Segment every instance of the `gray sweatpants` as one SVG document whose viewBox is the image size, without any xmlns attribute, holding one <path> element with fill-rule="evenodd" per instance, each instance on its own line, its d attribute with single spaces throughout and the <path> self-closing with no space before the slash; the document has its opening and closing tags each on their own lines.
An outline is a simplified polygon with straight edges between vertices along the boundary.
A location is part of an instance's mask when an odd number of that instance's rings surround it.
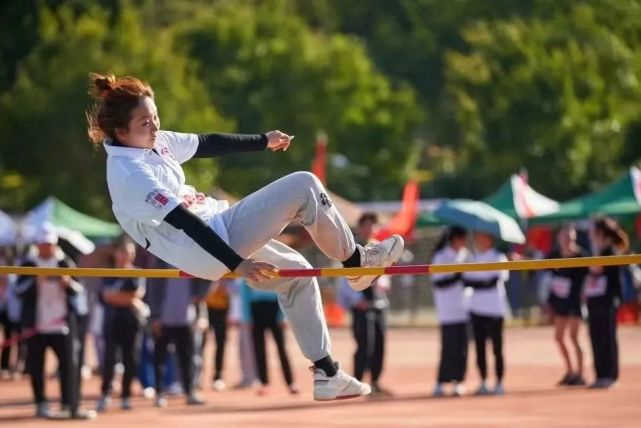
<svg viewBox="0 0 641 428">
<path fill-rule="evenodd" d="M 275 239 L 287 225 L 296 219 L 305 227 L 321 251 L 330 258 L 342 261 L 348 258 L 356 250 L 355 242 L 351 231 L 329 198 L 322 184 L 313 174 L 306 172 L 296 172 L 278 180 L 239 201 L 221 215 L 228 233 L 230 246 L 242 257 L 265 261 L 284 269 L 300 269 L 313 267 L 300 253 Z M 330 340 L 324 316 L 320 293 L 316 278 L 284 278 L 266 281 L 252 286 L 278 292 L 280 304 L 290 323 L 293 332 L 304 355 L 313 362 L 330 355 Z"/>
</svg>

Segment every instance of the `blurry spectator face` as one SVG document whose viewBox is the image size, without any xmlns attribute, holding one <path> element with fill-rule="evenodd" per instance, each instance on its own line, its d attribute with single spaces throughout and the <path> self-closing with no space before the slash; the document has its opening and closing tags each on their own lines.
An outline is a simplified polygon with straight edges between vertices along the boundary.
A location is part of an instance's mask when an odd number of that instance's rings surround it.
<svg viewBox="0 0 641 428">
<path fill-rule="evenodd" d="M 593 245 L 596 249 L 602 249 L 608 246 L 609 243 L 607 238 L 605 236 L 600 230 L 596 229 L 592 228 L 594 229 L 591 229 L 590 237 Z"/>
<path fill-rule="evenodd" d="M 365 240 L 369 239 L 373 234 L 375 229 L 376 223 L 373 221 L 365 221 L 360 224 L 358 228 L 358 232 L 361 238 Z"/>
<path fill-rule="evenodd" d="M 494 246 L 494 239 L 491 235 L 484 233 L 480 232 L 476 232 L 474 235 L 474 240 L 476 249 L 481 252 L 488 250 Z"/>
<path fill-rule="evenodd" d="M 136 249 L 135 245 L 131 242 L 127 242 L 127 243 L 120 247 L 116 248 L 114 256 L 116 265 L 119 266 L 123 266 L 127 265 L 132 264 L 135 259 L 136 255 Z"/>
<path fill-rule="evenodd" d="M 565 252 L 576 242 L 576 231 L 571 228 L 563 227 L 559 232 L 557 236 L 557 241 L 561 250 Z"/>
<path fill-rule="evenodd" d="M 56 244 L 48 243 L 38 243 L 37 246 L 38 256 L 42 259 L 49 259 L 53 257 L 54 257 L 55 251 L 55 250 L 57 246 Z"/>
<path fill-rule="evenodd" d="M 126 130 L 119 128 L 115 131 L 118 139 L 121 143 L 131 147 L 146 148 L 153 148 L 155 143 L 156 135 L 160 127 L 160 123 L 156 106 L 152 98 L 148 97 L 143 97 L 138 105 L 131 113 L 131 119 Z"/>
<path fill-rule="evenodd" d="M 464 236 L 459 236 L 461 237 L 456 237 L 452 239 L 450 244 L 453 249 L 457 250 L 461 248 L 465 247 L 467 238 Z"/>
</svg>

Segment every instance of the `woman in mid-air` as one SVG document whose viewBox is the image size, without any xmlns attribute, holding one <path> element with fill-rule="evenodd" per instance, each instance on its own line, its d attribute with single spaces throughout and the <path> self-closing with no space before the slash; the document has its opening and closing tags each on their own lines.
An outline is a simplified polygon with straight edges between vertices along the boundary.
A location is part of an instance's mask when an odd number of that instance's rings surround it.
<svg viewBox="0 0 641 428">
<path fill-rule="evenodd" d="M 321 251 L 331 258 L 341 261 L 345 267 L 388 267 L 400 258 L 404 245 L 401 236 L 394 236 L 380 243 L 361 246 L 356 244 L 352 233 L 332 202 L 320 181 L 309 172 L 297 172 L 286 176 L 262 188 L 230 207 L 226 201 L 215 200 L 187 185 L 181 164 L 192 158 L 206 158 L 237 152 L 288 149 L 293 137 L 279 131 L 253 135 L 215 133 L 199 134 L 179 133 L 161 130 L 153 91 L 148 84 L 134 77 L 92 74 L 89 90 L 96 103 L 88 110 L 89 136 L 94 144 L 103 144 L 107 154 L 107 180 L 114 214 L 121 226 L 137 243 L 169 264 L 197 277 L 216 280 L 229 271 L 247 279 L 256 287 L 275 291 L 304 355 L 313 362 L 315 400 L 332 400 L 370 394 L 370 386 L 358 381 L 341 370 L 331 356 L 330 341 L 316 278 L 276 278 L 277 269 L 312 268 L 302 255 L 274 239 L 291 221 L 298 220 L 305 227 Z M 361 290 L 372 284 L 373 276 L 349 277 L 351 287 Z"/>
</svg>

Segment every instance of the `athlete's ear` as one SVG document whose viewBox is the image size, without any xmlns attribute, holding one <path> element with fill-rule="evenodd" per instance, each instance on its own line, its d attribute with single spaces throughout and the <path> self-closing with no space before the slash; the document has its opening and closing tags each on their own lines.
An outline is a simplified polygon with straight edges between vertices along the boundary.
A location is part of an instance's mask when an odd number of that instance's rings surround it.
<svg viewBox="0 0 641 428">
<path fill-rule="evenodd" d="M 128 132 L 126 129 L 122 128 L 115 128 L 114 130 L 115 136 L 118 141 L 122 143 L 125 143 L 127 138 Z"/>
</svg>

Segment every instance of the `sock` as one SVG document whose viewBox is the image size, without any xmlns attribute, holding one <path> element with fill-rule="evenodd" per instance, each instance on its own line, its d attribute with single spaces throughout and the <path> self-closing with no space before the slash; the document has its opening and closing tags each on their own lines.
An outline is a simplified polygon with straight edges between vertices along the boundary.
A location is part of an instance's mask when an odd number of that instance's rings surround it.
<svg viewBox="0 0 641 428">
<path fill-rule="evenodd" d="M 343 266 L 347 268 L 352 267 L 360 267 L 361 265 L 361 256 L 360 251 L 358 247 L 356 247 L 354 252 L 349 258 L 342 262 Z"/>
<path fill-rule="evenodd" d="M 337 365 L 329 355 L 313 363 L 315 367 L 323 370 L 327 376 L 331 377 L 337 374 Z"/>
</svg>

